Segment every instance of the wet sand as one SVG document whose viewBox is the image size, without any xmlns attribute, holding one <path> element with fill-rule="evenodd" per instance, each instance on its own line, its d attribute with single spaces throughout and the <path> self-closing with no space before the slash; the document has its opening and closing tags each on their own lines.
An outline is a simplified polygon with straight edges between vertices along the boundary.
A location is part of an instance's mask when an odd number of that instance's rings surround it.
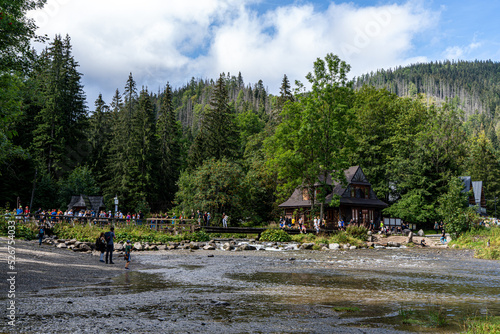
<svg viewBox="0 0 500 334">
<path fill-rule="evenodd" d="M 455 314 L 465 304 L 481 309 L 483 304 L 493 306 L 492 310 L 499 310 L 500 301 L 498 281 L 500 265 L 496 262 L 473 259 L 469 251 L 416 249 L 336 251 L 243 251 L 239 252 L 178 250 L 134 253 L 130 271 L 123 270 L 124 260 L 117 257 L 114 266 L 100 263 L 98 257 L 26 242 L 16 241 L 18 280 L 16 288 L 16 327 L 12 328 L 5 321 L 0 328 L 0 332 L 27 333 L 117 333 L 121 332 L 140 333 L 394 333 L 422 330 L 402 325 L 396 318 L 401 304 L 414 308 L 424 307 L 435 300 L 443 301 Z M 6 239 L 1 239 L 0 256 L 2 267 L 6 267 Z M 7 303 L 6 292 L 0 295 L 3 306 Z M 2 283 L 7 279 L 5 269 L 0 275 Z M 360 311 L 348 312 L 340 308 L 356 308 Z M 444 332 L 455 332 L 453 326 Z M 436 332 L 440 330 L 429 328 L 427 332 Z M 412 277 L 420 277 L 412 285 Z M 461 289 L 465 282 L 473 282 L 468 285 Z"/>
</svg>

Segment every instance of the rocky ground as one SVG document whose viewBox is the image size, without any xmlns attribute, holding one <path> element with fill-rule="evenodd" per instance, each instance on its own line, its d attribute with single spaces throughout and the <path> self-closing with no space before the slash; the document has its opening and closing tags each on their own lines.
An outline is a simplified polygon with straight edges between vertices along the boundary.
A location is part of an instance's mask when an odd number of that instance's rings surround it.
<svg viewBox="0 0 500 334">
<path fill-rule="evenodd" d="M 381 303 L 366 302 L 367 298 L 384 299 L 384 294 L 367 297 L 352 278 L 353 270 L 361 270 L 360 277 L 375 271 L 383 272 L 388 267 L 399 267 L 411 273 L 421 272 L 423 266 L 439 268 L 439 259 L 471 260 L 471 252 L 448 250 L 446 254 L 437 249 L 402 249 L 403 255 L 396 258 L 389 253 L 382 262 L 377 252 L 391 250 L 331 250 L 321 251 L 299 250 L 299 245 L 260 244 L 251 242 L 235 243 L 228 241 L 214 242 L 214 249 L 209 244 L 186 243 L 169 250 L 165 245 L 136 245 L 140 249 L 152 246 L 163 249 L 155 252 L 134 252 L 130 271 L 123 270 L 124 261 L 116 256 L 115 265 L 106 265 L 98 261 L 98 257 L 85 250 L 76 252 L 46 244 L 40 247 L 34 242 L 16 241 L 16 326 L 11 328 L 6 321 L 0 325 L 0 332 L 27 333 L 122 333 L 188 333 L 211 332 L 234 333 L 399 333 L 401 328 L 381 319 L 393 318 L 396 314 L 390 300 Z M 6 238 L 2 238 L 0 246 L 0 260 L 4 269 L 0 273 L 1 283 L 8 279 Z M 338 307 L 359 305 L 361 299 L 366 300 L 360 313 L 349 314 Z M 7 295 L 3 290 L 0 296 L 3 306 L 9 302 Z M 334 284 L 342 284 L 344 290 L 330 289 Z M 271 251 L 288 247 L 291 251 Z M 261 251 L 243 251 L 252 247 Z M 224 246 L 235 251 L 223 251 Z M 346 298 L 346 291 L 354 294 Z M 330 295 L 325 299 L 325 290 Z"/>
</svg>

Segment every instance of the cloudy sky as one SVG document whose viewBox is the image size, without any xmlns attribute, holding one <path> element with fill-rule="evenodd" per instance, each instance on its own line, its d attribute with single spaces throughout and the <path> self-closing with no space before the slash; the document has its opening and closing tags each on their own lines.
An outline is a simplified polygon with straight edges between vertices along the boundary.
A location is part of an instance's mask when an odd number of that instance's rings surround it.
<svg viewBox="0 0 500 334">
<path fill-rule="evenodd" d="M 95 100 L 100 92 L 108 104 L 117 87 L 122 92 L 129 73 L 133 74 L 138 86 L 146 86 L 155 92 L 169 81 L 174 88 L 184 85 L 192 78 L 216 78 L 223 72 L 235 75 L 241 72 L 246 84 L 262 80 L 270 93 L 277 94 L 284 73 L 293 81 L 304 81 L 316 58 L 332 52 L 352 65 L 351 76 L 357 76 L 367 72 L 414 63 L 450 59 L 472 60 L 477 59 L 500 60 L 499 20 L 500 2 L 485 0 L 468 1 L 462 0 L 373 1 L 369 0 L 345 2 L 339 1 L 182 0 L 49 0 L 44 8 L 30 13 L 40 27 L 38 33 L 52 37 L 56 34 L 69 35 L 72 40 L 74 58 L 79 62 L 85 88 L 89 109 L 93 110 Z"/>
</svg>

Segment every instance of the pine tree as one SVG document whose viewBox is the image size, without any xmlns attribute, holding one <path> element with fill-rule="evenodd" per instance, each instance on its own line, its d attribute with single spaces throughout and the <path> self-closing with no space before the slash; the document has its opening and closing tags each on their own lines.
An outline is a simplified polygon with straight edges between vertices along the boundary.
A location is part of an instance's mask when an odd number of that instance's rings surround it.
<svg viewBox="0 0 500 334">
<path fill-rule="evenodd" d="M 63 40 L 57 34 L 49 48 L 42 53 L 42 62 L 38 76 L 43 98 L 43 107 L 36 117 L 37 126 L 34 132 L 34 138 L 33 147 L 36 158 L 40 165 L 44 166 L 43 170 L 53 176 L 58 175 L 62 172 L 68 171 L 81 160 L 80 152 L 76 152 L 73 148 L 78 147 L 78 142 L 84 139 L 82 128 L 87 116 L 83 87 L 80 82 L 82 76 L 77 70 L 78 64 L 71 54 L 71 48 L 69 35 Z"/>
<path fill-rule="evenodd" d="M 158 170 L 159 202 L 161 209 L 165 209 L 170 208 L 177 189 L 176 182 L 179 178 L 180 170 L 180 126 L 176 121 L 172 98 L 172 91 L 168 82 L 161 100 L 161 106 L 156 128 L 156 133 L 158 144 L 158 150 L 159 166 Z"/>
<path fill-rule="evenodd" d="M 206 112 L 199 132 L 191 149 L 191 156 L 190 163 L 193 168 L 200 165 L 204 162 L 202 161 L 212 158 L 219 160 L 225 157 L 230 160 L 236 158 L 238 150 L 238 135 L 228 102 L 227 91 L 224 74 L 221 74 L 216 83 L 210 102 L 210 106 Z"/>
<path fill-rule="evenodd" d="M 104 167 L 107 155 L 107 148 L 109 145 L 111 130 L 111 115 L 109 111 L 109 107 L 102 98 L 102 94 L 99 95 L 95 102 L 95 110 L 89 121 L 88 141 L 90 146 L 90 150 L 89 165 L 95 173 L 98 178 L 101 178 L 105 172 Z"/>
</svg>

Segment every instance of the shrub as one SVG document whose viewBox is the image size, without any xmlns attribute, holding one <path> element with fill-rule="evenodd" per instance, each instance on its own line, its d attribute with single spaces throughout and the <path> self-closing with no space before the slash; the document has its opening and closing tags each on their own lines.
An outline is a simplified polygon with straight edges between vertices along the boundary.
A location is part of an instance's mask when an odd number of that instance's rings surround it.
<svg viewBox="0 0 500 334">
<path fill-rule="evenodd" d="M 261 241 L 282 242 L 288 242 L 292 239 L 289 234 L 284 231 L 280 229 L 268 229 L 263 232 L 262 232 L 259 240 Z"/>
<path fill-rule="evenodd" d="M 351 225 L 347 227 L 346 232 L 349 235 L 357 239 L 364 241 L 366 240 L 368 233 L 367 235 L 368 229 L 362 226 L 357 226 Z"/>
</svg>

